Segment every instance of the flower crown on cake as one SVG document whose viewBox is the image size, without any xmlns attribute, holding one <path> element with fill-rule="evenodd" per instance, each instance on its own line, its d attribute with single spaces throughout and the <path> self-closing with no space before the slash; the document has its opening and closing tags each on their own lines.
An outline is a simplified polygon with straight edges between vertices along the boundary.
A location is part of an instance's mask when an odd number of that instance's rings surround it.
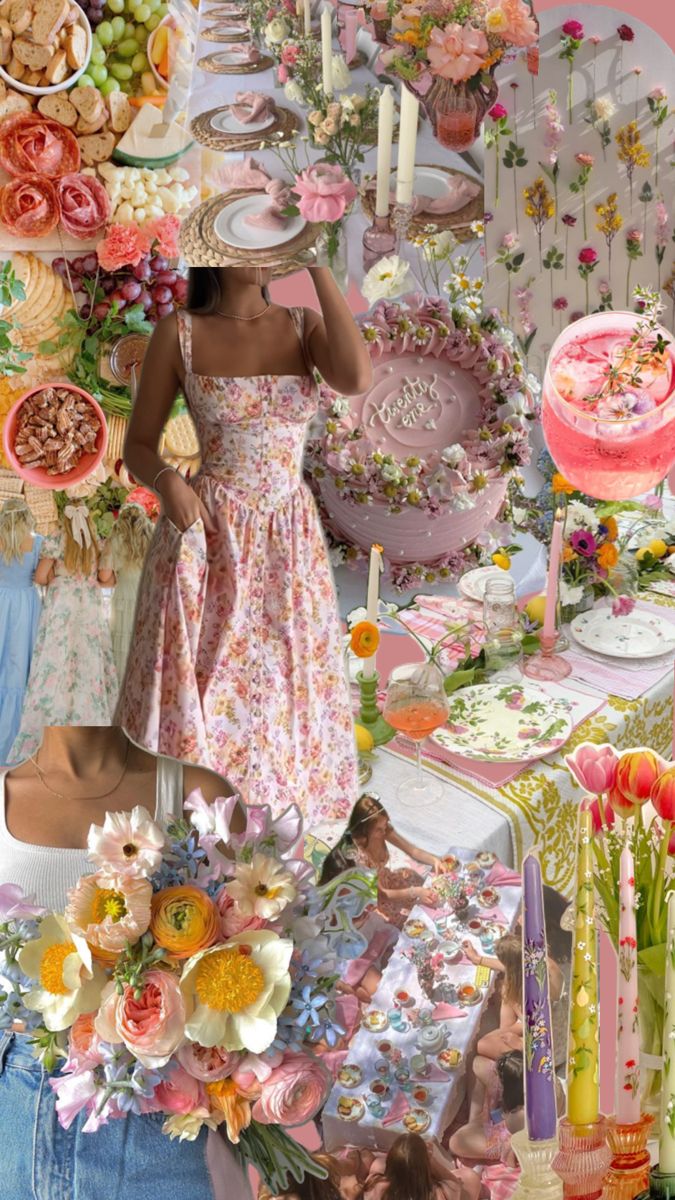
<svg viewBox="0 0 675 1200">
<path fill-rule="evenodd" d="M 357 505 L 385 502 L 391 514 L 401 513 L 408 505 L 432 515 L 474 507 L 490 481 L 511 476 L 529 461 L 528 428 L 537 411 L 533 397 L 536 387 L 515 344 L 514 335 L 481 307 L 475 317 L 457 300 L 411 295 L 396 303 L 381 300 L 360 323 L 362 335 L 375 365 L 385 356 L 416 355 L 420 361 L 430 357 L 444 364 L 470 372 L 475 382 L 480 406 L 480 425 L 464 432 L 460 442 L 400 458 L 376 448 L 363 425 L 355 422 L 349 400 L 336 396 L 330 409 L 323 438 L 308 445 L 310 475 L 317 481 L 330 473 L 342 497 Z"/>
</svg>

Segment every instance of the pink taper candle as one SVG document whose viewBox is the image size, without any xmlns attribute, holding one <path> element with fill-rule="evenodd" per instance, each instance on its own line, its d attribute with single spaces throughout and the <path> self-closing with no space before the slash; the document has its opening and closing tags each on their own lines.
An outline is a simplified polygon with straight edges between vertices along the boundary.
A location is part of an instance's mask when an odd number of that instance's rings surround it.
<svg viewBox="0 0 675 1200">
<path fill-rule="evenodd" d="M 563 510 L 557 510 L 553 526 L 549 556 L 549 561 L 543 633 L 545 638 L 550 639 L 555 638 L 556 628 L 556 615 L 558 596 L 560 562 L 563 540 L 564 514 Z"/>
<path fill-rule="evenodd" d="M 618 1040 L 616 1090 L 616 1122 L 620 1125 L 629 1125 L 638 1123 L 641 1115 L 640 1096 L 640 1072 L 639 1068 L 640 1040 L 638 1008 L 638 985 L 635 898 L 634 861 L 630 848 L 625 845 L 620 858 L 619 897 L 620 903 L 618 961 Z"/>
</svg>

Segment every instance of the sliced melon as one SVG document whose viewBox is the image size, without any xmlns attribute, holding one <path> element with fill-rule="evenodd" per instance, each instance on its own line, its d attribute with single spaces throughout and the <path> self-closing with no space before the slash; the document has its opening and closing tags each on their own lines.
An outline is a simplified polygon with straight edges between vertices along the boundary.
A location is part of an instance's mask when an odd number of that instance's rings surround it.
<svg viewBox="0 0 675 1200">
<path fill-rule="evenodd" d="M 187 132 L 176 122 L 169 122 L 168 127 L 164 133 L 153 137 L 153 130 L 157 127 L 165 124 L 162 110 L 153 104 L 147 104 L 141 107 L 129 128 L 117 144 L 113 153 L 114 160 L 133 167 L 161 168 L 176 162 L 194 143 Z"/>
</svg>

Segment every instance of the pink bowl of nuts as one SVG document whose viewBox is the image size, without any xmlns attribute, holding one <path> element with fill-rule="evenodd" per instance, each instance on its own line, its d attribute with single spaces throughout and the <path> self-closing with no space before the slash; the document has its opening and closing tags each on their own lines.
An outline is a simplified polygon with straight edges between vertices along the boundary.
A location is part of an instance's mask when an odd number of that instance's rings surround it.
<svg viewBox="0 0 675 1200">
<path fill-rule="evenodd" d="M 87 478 L 101 462 L 106 451 L 108 432 L 104 413 L 97 401 L 82 389 L 66 381 L 42 384 L 25 393 L 10 409 L 4 425 L 3 436 L 5 455 L 12 469 L 27 482 L 39 487 L 57 490 L 67 489 Z"/>
</svg>

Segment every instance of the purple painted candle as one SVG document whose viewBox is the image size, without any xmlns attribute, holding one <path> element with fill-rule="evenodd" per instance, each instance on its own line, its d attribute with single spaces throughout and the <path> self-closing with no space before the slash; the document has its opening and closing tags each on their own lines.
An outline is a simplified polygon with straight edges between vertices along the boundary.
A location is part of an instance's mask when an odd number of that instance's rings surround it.
<svg viewBox="0 0 675 1200">
<path fill-rule="evenodd" d="M 547 958 L 547 947 L 544 918 L 542 881 L 540 863 L 535 854 L 528 854 L 523 863 L 523 934 L 525 1089 L 527 1134 L 531 1141 L 542 1141 L 555 1137 L 557 1122 Z"/>
</svg>

